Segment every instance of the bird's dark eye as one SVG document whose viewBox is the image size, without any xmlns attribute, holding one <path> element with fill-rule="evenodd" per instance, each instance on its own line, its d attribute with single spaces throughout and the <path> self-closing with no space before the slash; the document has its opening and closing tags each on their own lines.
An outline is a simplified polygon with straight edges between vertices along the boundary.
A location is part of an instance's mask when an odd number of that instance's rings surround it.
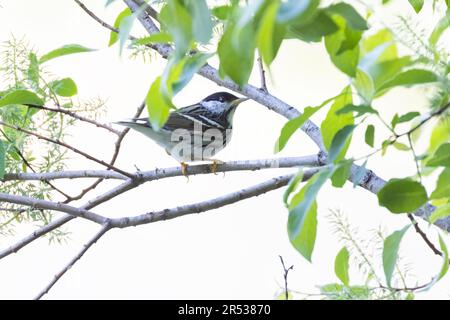
<svg viewBox="0 0 450 320">
<path fill-rule="evenodd" d="M 222 102 L 224 102 L 224 98 L 223 97 L 219 97 L 219 101 Z"/>
</svg>

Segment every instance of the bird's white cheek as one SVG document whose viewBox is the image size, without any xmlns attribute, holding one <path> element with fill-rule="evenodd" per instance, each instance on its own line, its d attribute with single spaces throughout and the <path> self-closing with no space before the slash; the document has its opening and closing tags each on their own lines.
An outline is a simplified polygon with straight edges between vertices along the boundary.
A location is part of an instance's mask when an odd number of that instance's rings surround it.
<svg viewBox="0 0 450 320">
<path fill-rule="evenodd" d="M 204 107 L 210 112 L 219 114 L 223 112 L 226 109 L 227 105 L 227 104 L 222 102 L 216 101 L 207 101 L 201 103 L 203 107 Z"/>
</svg>

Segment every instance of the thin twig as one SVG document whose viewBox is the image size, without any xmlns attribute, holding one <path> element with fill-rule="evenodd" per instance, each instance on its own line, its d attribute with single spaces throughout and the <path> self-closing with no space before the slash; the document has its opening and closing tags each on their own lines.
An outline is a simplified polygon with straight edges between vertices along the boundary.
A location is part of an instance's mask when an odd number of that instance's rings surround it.
<svg viewBox="0 0 450 320">
<path fill-rule="evenodd" d="M 416 232 L 417 232 L 427 245 L 433 252 L 435 254 L 441 256 L 444 254 L 439 250 L 436 247 L 432 242 L 427 236 L 424 231 L 421 230 L 417 222 L 412 214 L 407 214 L 408 217 L 412 223 L 414 227 Z"/>
<path fill-rule="evenodd" d="M 127 134 L 129 132 L 130 128 L 124 128 L 126 129 L 122 130 L 117 139 L 115 143 L 114 148 L 113 154 L 110 161 L 109 160 L 109 165 L 114 165 L 120 152 L 121 144 L 123 140 Z M 81 199 L 82 198 L 90 191 L 91 191 L 97 187 L 97 186 L 105 179 L 101 178 L 97 180 L 92 184 L 81 191 L 78 195 L 70 197 L 65 203 L 68 203 L 72 201 Z M 133 114 L 133 118 L 138 118 L 141 114 L 143 110 L 145 107 L 145 102 L 143 102 L 137 109 L 134 115 Z"/>
<path fill-rule="evenodd" d="M 12 203 L 27 206 L 33 208 L 67 213 L 76 217 L 80 217 L 100 224 L 104 224 L 108 220 L 107 218 L 84 209 L 74 207 L 66 204 L 24 196 L 16 195 L 12 195 L 4 193 L 0 193 L 0 202 Z"/>
<path fill-rule="evenodd" d="M 35 298 L 35 300 L 41 299 L 44 295 L 48 293 L 49 291 L 64 274 L 85 254 L 87 250 L 103 236 L 110 228 L 109 224 L 104 224 L 102 227 L 92 239 L 87 242 L 79 252 L 79 253 L 72 258 L 67 265 L 64 266 L 54 277 L 47 285 Z"/>
<path fill-rule="evenodd" d="M 265 71 L 262 59 L 260 53 L 257 60 L 258 62 L 258 64 L 260 76 L 260 82 L 261 84 L 260 89 L 266 93 L 268 93 L 267 85 L 266 82 Z"/>
<path fill-rule="evenodd" d="M 30 107 L 38 109 L 67 115 L 73 118 L 93 125 L 97 127 L 102 128 L 117 135 L 118 135 L 122 132 L 120 131 L 115 129 L 111 127 L 111 126 L 83 116 L 81 116 L 76 113 L 69 110 L 64 109 L 59 106 L 57 108 L 53 108 L 44 106 L 30 106 Z"/>
<path fill-rule="evenodd" d="M 411 134 L 409 134 L 407 135 L 408 139 L 408 142 L 413 155 L 414 161 L 416 168 L 417 174 L 419 178 L 419 181 L 422 182 L 422 177 L 419 165 L 417 158 L 417 155 L 415 151 L 411 137 Z"/>
<path fill-rule="evenodd" d="M 90 160 L 98 163 L 108 168 L 126 176 L 130 178 L 135 178 L 132 175 L 107 163 L 102 160 L 96 158 L 78 149 L 59 140 L 52 139 L 31 131 L 22 128 L 18 126 L 9 124 L 2 121 L 0 121 L 0 125 L 2 125 L 21 132 L 31 135 L 39 139 L 59 145 L 64 147 L 76 153 L 81 155 Z"/>
<path fill-rule="evenodd" d="M 289 271 L 293 270 L 293 266 L 294 267 L 292 264 L 289 268 L 286 268 L 283 258 L 280 254 L 279 256 L 283 269 L 284 285 L 285 299 L 289 301 L 288 279 L 287 281 L 288 277 Z"/>
</svg>

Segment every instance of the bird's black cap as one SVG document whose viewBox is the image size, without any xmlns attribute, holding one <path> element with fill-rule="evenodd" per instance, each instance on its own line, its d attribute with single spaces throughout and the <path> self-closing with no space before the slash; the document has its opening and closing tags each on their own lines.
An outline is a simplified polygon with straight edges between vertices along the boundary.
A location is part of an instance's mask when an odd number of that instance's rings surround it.
<svg viewBox="0 0 450 320">
<path fill-rule="evenodd" d="M 235 100 L 239 98 L 227 92 L 218 92 L 213 94 L 212 94 L 203 99 L 203 101 L 213 101 L 230 102 Z"/>
</svg>

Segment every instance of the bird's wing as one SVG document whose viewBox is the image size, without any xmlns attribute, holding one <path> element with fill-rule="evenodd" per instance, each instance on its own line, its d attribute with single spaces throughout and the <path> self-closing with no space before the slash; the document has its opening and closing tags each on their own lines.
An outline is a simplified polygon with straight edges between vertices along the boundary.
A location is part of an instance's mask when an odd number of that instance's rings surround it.
<svg viewBox="0 0 450 320">
<path fill-rule="evenodd" d="M 185 129 L 189 131 L 193 131 L 200 128 L 203 131 L 215 127 L 210 123 L 206 122 L 200 114 L 191 116 L 182 111 L 189 111 L 187 110 L 182 110 L 190 107 L 186 107 L 170 113 L 168 120 L 162 128 L 163 130 L 172 131 L 178 129 Z M 141 118 L 134 118 L 133 121 L 140 125 L 151 127 L 151 126 L 147 117 L 143 117 Z"/>
</svg>

